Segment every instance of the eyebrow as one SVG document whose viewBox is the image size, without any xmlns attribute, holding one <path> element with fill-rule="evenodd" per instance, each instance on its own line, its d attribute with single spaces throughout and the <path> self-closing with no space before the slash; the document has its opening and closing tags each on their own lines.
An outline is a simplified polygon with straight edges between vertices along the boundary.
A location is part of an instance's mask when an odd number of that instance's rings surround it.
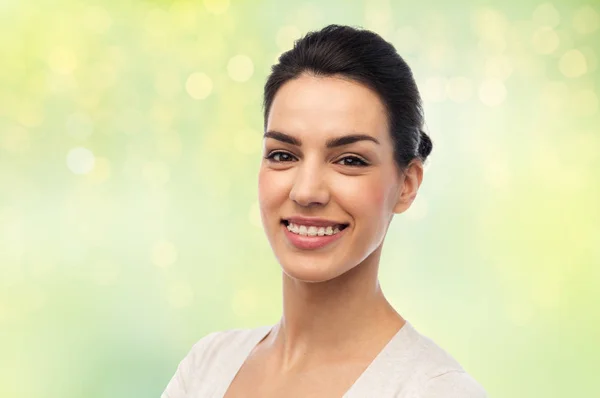
<svg viewBox="0 0 600 398">
<path fill-rule="evenodd" d="M 371 141 L 377 144 L 380 144 L 378 140 L 370 135 L 364 134 L 351 134 L 329 139 L 326 142 L 326 148 L 333 148 L 350 144 L 361 141 Z M 302 145 L 300 140 L 290 135 L 281 132 L 275 131 L 269 131 L 265 132 L 263 138 L 271 138 L 282 142 L 301 147 Z"/>
</svg>

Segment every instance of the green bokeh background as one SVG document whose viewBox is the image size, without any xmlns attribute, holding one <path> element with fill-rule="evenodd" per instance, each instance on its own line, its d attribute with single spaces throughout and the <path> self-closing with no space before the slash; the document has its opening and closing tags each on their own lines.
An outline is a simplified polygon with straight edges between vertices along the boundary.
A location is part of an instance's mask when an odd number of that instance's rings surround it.
<svg viewBox="0 0 600 398">
<path fill-rule="evenodd" d="M 600 8 L 597 2 L 378 1 L 144 1 L 4 0 L 0 2 L 0 374 L 0 397 L 158 397 L 192 343 L 211 331 L 276 323 L 281 313 L 280 271 L 261 228 L 258 211 L 256 175 L 261 153 L 261 89 L 273 62 L 303 33 L 334 22 L 371 28 L 393 43 L 412 68 L 424 99 L 427 124 L 435 145 L 414 207 L 393 221 L 382 257 L 381 282 L 385 293 L 399 312 L 456 358 L 496 398 L 600 396 L 596 375 L 600 365 L 600 112 Z"/>
</svg>

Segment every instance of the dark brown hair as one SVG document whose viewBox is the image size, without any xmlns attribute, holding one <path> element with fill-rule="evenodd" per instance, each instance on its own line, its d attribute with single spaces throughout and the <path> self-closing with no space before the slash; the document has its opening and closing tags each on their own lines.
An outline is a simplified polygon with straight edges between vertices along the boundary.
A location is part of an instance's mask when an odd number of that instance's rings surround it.
<svg viewBox="0 0 600 398">
<path fill-rule="evenodd" d="M 318 31 L 310 32 L 295 42 L 294 47 L 280 56 L 265 84 L 263 105 L 265 130 L 273 99 L 280 87 L 289 80 L 294 79 L 307 72 L 319 76 L 340 75 L 363 84 L 375 91 L 386 107 L 391 134 L 394 144 L 394 154 L 396 162 L 402 171 L 416 156 L 424 162 L 433 149 L 430 137 L 423 131 L 424 117 L 420 95 L 410 68 L 391 44 L 372 31 L 341 25 L 329 25 Z"/>
</svg>

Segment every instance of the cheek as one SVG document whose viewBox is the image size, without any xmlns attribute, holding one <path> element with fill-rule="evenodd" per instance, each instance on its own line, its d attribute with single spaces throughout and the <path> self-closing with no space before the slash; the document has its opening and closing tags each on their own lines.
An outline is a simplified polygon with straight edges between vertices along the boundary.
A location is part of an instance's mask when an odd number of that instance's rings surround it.
<svg viewBox="0 0 600 398">
<path fill-rule="evenodd" d="M 384 187 L 380 184 L 373 184 L 366 193 L 363 205 L 367 212 L 366 214 L 369 218 L 374 224 L 379 225 L 383 218 L 386 212 L 386 196 Z"/>
<path fill-rule="evenodd" d="M 378 209 L 384 207 L 386 200 L 386 187 L 382 180 L 377 180 L 372 183 L 368 189 L 367 199 L 370 205 Z"/>
<path fill-rule="evenodd" d="M 259 173 L 258 180 L 258 196 L 259 204 L 262 211 L 269 205 L 269 200 L 272 199 L 272 194 L 270 193 L 270 189 L 272 185 L 269 181 L 269 177 L 267 173 L 262 169 Z"/>
<path fill-rule="evenodd" d="M 357 179 L 355 183 L 347 183 L 339 185 L 340 198 L 344 198 L 345 204 L 351 212 L 356 214 L 357 217 L 364 216 L 370 217 L 378 215 L 385 208 L 386 200 L 386 187 L 382 178 L 374 175 L 363 179 Z"/>
<path fill-rule="evenodd" d="M 266 196 L 266 191 L 268 187 L 268 182 L 264 172 L 262 168 L 261 168 L 258 175 L 258 192 L 259 202 L 263 203 L 262 202 L 267 195 Z"/>
<path fill-rule="evenodd" d="M 258 198 L 261 211 L 264 212 L 271 210 L 280 205 L 282 201 L 287 197 L 284 181 L 282 181 L 281 176 L 277 176 L 277 173 L 272 170 L 261 168 L 258 177 Z"/>
</svg>

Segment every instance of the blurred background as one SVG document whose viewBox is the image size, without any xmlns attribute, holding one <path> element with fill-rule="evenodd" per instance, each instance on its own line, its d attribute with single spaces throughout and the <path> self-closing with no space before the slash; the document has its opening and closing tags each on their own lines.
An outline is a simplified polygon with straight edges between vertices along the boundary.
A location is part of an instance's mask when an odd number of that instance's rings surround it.
<svg viewBox="0 0 600 398">
<path fill-rule="evenodd" d="M 280 271 L 261 228 L 258 211 L 256 174 L 261 157 L 262 89 L 271 64 L 303 34 L 334 22 L 373 29 L 393 44 L 412 68 L 424 100 L 427 124 L 435 145 L 414 207 L 393 221 L 383 254 L 380 279 L 385 293 L 402 315 L 449 352 L 496 398 L 600 396 L 596 373 L 600 366 L 600 122 L 599 105 L 600 9 L 598 1 L 364 1 L 346 1 L 129 0 L 125 1 L 1 0 L 0 5 L 0 389 L 0 397 L 158 397 L 193 343 L 211 331 L 275 324 L 281 314 Z"/>
</svg>

